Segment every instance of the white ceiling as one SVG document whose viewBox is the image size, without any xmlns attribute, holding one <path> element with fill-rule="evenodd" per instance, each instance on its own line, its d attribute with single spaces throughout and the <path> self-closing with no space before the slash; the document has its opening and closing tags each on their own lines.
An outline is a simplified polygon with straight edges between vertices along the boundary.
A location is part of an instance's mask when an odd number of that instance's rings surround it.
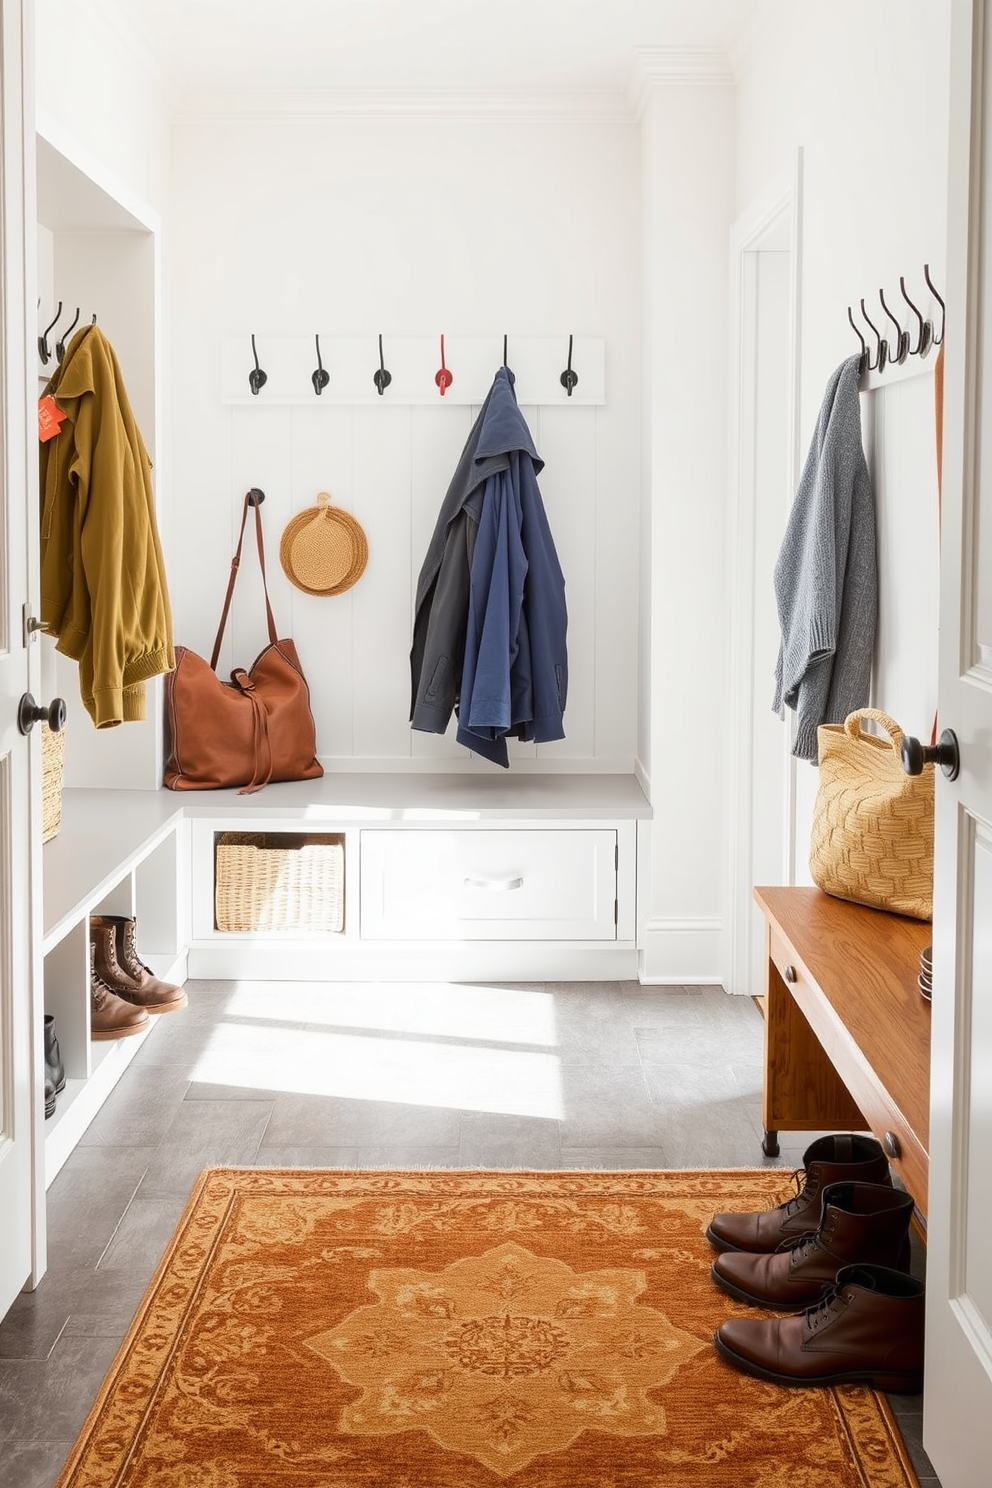
<svg viewBox="0 0 992 1488">
<path fill-rule="evenodd" d="M 751 16 L 755 0 L 100 0 L 103 10 L 142 47 L 175 93 L 221 90 L 454 89 L 622 89 L 628 84 L 637 48 L 731 49 Z"/>
</svg>

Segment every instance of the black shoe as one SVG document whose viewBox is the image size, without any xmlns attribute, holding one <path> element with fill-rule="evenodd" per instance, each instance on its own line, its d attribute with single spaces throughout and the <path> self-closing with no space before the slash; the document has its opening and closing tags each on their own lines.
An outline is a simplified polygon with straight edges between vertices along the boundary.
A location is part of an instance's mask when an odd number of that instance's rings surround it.
<svg viewBox="0 0 992 1488">
<path fill-rule="evenodd" d="M 57 1096 L 65 1088 L 66 1076 L 55 1030 L 55 1020 L 53 1015 L 44 1015 L 45 1074 L 45 1119 L 54 1114 Z"/>
</svg>

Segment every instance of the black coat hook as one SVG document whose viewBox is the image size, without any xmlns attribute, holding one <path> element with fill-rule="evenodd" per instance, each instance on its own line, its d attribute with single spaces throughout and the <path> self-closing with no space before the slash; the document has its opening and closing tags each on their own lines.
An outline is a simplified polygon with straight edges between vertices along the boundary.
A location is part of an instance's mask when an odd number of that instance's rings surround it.
<svg viewBox="0 0 992 1488">
<path fill-rule="evenodd" d="M 391 373 L 385 369 L 384 362 L 382 336 L 380 333 L 378 337 L 379 359 L 379 368 L 375 371 L 373 379 L 378 393 L 381 397 L 392 380 Z"/>
<path fill-rule="evenodd" d="M 933 342 L 934 346 L 938 346 L 943 342 L 945 330 L 946 316 L 946 309 L 944 301 L 938 292 L 930 279 L 929 268 L 929 264 L 924 264 L 924 276 L 928 286 L 941 307 L 941 332 L 939 338 L 934 331 Z"/>
<path fill-rule="evenodd" d="M 255 337 L 253 333 L 250 338 L 254 363 L 254 368 L 249 373 L 249 384 L 252 395 L 257 396 L 267 380 L 267 375 L 260 367 L 255 342 Z"/>
<path fill-rule="evenodd" d="M 259 488 L 250 488 L 246 495 L 246 499 L 249 505 L 255 507 L 260 506 L 265 499 L 265 493 Z"/>
<path fill-rule="evenodd" d="M 320 350 L 318 333 L 315 337 L 317 367 L 313 372 L 311 378 L 315 393 L 318 397 L 329 384 L 329 374 L 323 367 Z"/>
<path fill-rule="evenodd" d="M 861 345 L 861 352 L 859 357 L 858 374 L 858 380 L 862 379 L 870 365 L 870 358 L 867 345 L 861 332 L 854 320 L 850 305 L 848 307 L 848 315 L 849 321 L 858 338 Z"/>
<path fill-rule="evenodd" d="M 932 324 L 929 320 L 925 320 L 918 308 L 910 299 L 906 291 L 904 276 L 900 276 L 900 288 L 904 298 L 917 318 L 918 326 L 917 345 L 910 350 L 910 355 L 919 355 L 925 357 L 928 353 L 933 343 L 933 329 Z"/>
<path fill-rule="evenodd" d="M 889 362 L 900 366 L 905 360 L 908 352 L 910 338 L 908 331 L 903 330 L 900 324 L 892 314 L 885 302 L 883 291 L 880 287 L 879 292 L 880 302 L 883 310 L 896 328 L 896 338 L 895 349 L 889 351 Z"/>
<path fill-rule="evenodd" d="M 876 371 L 880 373 L 884 371 L 888 353 L 888 348 L 878 329 L 873 323 L 867 313 L 863 297 L 860 301 L 861 312 L 865 321 L 875 334 L 877 346 L 876 359 L 873 364 L 869 357 L 867 371 Z"/>
<path fill-rule="evenodd" d="M 67 347 L 67 340 L 69 335 L 74 329 L 79 320 L 81 308 L 77 307 L 75 317 L 66 329 L 61 334 L 56 344 L 55 349 L 56 358 L 60 366 L 64 358 Z"/>
<path fill-rule="evenodd" d="M 568 398 L 572 396 L 572 392 L 578 382 L 578 375 L 572 370 L 573 337 L 570 333 L 568 347 L 567 368 L 560 374 L 560 383 L 566 390 Z"/>
<path fill-rule="evenodd" d="M 508 381 L 512 387 L 515 383 L 515 376 L 511 368 L 509 368 L 507 359 L 508 353 L 508 337 L 504 333 L 503 342 L 503 360 L 502 364 L 508 375 Z"/>
<path fill-rule="evenodd" d="M 53 320 L 45 329 L 42 335 L 38 337 L 38 349 L 40 359 L 43 365 L 47 365 L 51 358 L 52 353 L 48 343 L 48 336 L 55 326 L 62 313 L 62 301 L 60 300 Z"/>
</svg>

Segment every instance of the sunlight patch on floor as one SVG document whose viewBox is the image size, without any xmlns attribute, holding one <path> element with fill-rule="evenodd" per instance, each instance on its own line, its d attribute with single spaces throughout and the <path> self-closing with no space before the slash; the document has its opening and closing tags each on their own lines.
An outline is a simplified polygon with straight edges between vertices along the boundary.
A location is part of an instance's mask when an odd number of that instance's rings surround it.
<svg viewBox="0 0 992 1488">
<path fill-rule="evenodd" d="M 562 1119 L 564 1114 L 559 1060 L 554 1054 L 406 1038 L 398 1039 L 327 1031 L 313 1028 L 260 1026 L 226 1022 L 216 1027 L 190 1075 L 194 1082 L 346 1099 Z"/>
<path fill-rule="evenodd" d="M 225 1016 L 241 1019 L 261 1019 L 338 1028 L 354 1028 L 429 1035 L 553 1048 L 557 1040 L 553 995 L 543 990 L 441 982 L 369 982 L 335 983 L 239 981 L 224 1005 Z"/>
</svg>

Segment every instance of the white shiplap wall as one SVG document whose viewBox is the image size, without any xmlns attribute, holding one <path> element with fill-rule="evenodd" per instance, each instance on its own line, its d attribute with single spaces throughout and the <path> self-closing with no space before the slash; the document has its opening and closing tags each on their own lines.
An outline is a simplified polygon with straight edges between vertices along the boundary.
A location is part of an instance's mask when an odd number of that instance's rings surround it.
<svg viewBox="0 0 992 1488">
<path fill-rule="evenodd" d="M 472 766 L 471 756 L 452 739 L 413 731 L 409 726 L 411 625 L 418 576 L 451 473 L 478 410 L 469 406 L 320 408 L 235 407 L 217 415 L 226 426 L 229 467 L 222 488 L 233 496 L 201 569 L 194 648 L 208 651 L 226 583 L 227 560 L 216 553 L 234 545 L 243 491 L 258 485 L 267 495 L 262 507 L 269 589 L 280 633 L 294 636 L 311 689 L 320 756 L 327 767 L 358 760 L 367 768 Z M 629 721 L 597 716 L 597 677 L 602 669 L 607 695 L 614 689 L 616 667 L 599 655 L 600 627 L 621 646 L 621 607 L 610 600 L 630 579 L 616 546 L 610 514 L 597 510 L 614 477 L 603 470 L 602 437 L 610 427 L 596 408 L 523 408 L 545 466 L 540 485 L 568 590 L 570 679 L 565 740 L 545 746 L 512 744 L 513 764 L 552 769 L 587 768 L 607 750 L 606 760 L 621 767 Z M 369 562 L 360 582 L 341 596 L 314 597 L 297 590 L 285 577 L 278 558 L 280 532 L 295 513 L 314 504 L 321 489 L 358 519 L 369 541 Z M 251 661 L 267 640 L 251 521 L 219 671 Z M 231 535 L 222 548 L 220 529 L 226 525 Z"/>
<path fill-rule="evenodd" d="M 530 377 L 522 361 L 516 390 L 545 467 L 539 481 L 567 585 L 570 685 L 563 741 L 541 746 L 513 745 L 511 770 L 632 772 L 637 720 L 637 526 L 640 495 L 640 204 L 636 124 L 466 119 L 344 116 L 257 117 L 189 118 L 176 125 L 165 264 L 167 437 L 173 481 L 163 527 L 178 642 L 210 654 L 245 490 L 261 487 L 272 600 L 280 630 L 294 636 L 313 692 L 319 754 L 327 769 L 502 771 L 453 742 L 409 729 L 409 657 L 416 583 L 435 522 L 477 408 L 447 399 L 413 405 L 369 396 L 379 329 L 386 354 L 445 331 L 455 377 L 457 348 L 494 333 L 489 378 L 501 363 L 503 327 L 512 351 L 557 341 L 563 369 L 573 332 L 580 380 L 583 337 L 597 345 L 606 400 L 595 406 L 567 400 L 553 378 L 554 402 L 527 402 Z M 368 376 L 354 403 L 311 400 L 305 364 L 302 403 L 266 404 L 266 395 L 234 403 L 225 382 L 225 348 L 240 337 L 245 347 L 244 396 L 253 331 L 264 368 L 267 348 L 295 337 L 310 356 L 313 327 L 326 359 L 358 337 L 369 342 Z M 354 589 L 329 599 L 305 595 L 288 583 L 277 560 L 284 525 L 324 491 L 360 521 L 369 539 L 369 566 Z M 264 617 L 251 560 L 241 577 L 222 664 L 248 664 L 265 642 Z"/>
</svg>

